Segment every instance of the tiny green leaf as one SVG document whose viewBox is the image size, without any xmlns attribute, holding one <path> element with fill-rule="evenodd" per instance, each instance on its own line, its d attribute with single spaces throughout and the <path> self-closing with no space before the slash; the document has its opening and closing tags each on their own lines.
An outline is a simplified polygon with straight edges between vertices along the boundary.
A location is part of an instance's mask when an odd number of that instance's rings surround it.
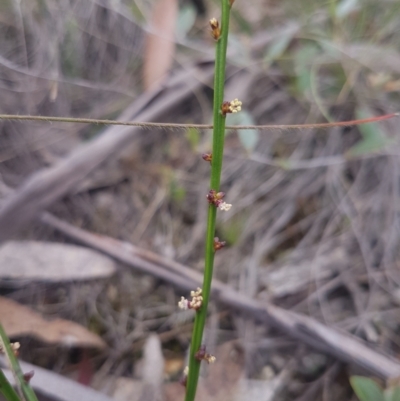
<svg viewBox="0 0 400 401">
<path fill-rule="evenodd" d="M 175 175 L 174 171 L 170 170 L 167 174 L 168 174 L 169 184 L 168 190 L 169 198 L 174 202 L 178 204 L 180 204 L 185 200 L 186 196 L 186 191 L 184 187 L 180 185 L 180 184 Z"/>
<path fill-rule="evenodd" d="M 3 372 L 3 371 L 0 370 L 0 393 L 2 393 L 7 400 L 8 401 L 20 401 L 20 398 L 16 392 L 13 387 L 9 382 Z"/>
<path fill-rule="evenodd" d="M 350 382 L 353 389 L 360 401 L 384 401 L 384 396 L 383 391 L 379 385 L 373 380 L 369 378 L 360 376 L 353 376 L 350 378 Z"/>
<path fill-rule="evenodd" d="M 395 387 L 390 387 L 385 390 L 384 393 L 384 401 L 400 401 L 400 386 L 393 386 Z"/>
<path fill-rule="evenodd" d="M 38 401 L 38 400 L 31 386 L 26 381 L 18 361 L 12 349 L 8 338 L 1 324 L 0 325 L 0 344 L 3 349 L 10 366 L 10 369 L 13 373 L 18 387 L 22 393 L 26 401 Z M 14 399 L 14 398 L 8 400 L 10 401 Z M 13 396 L 15 395 L 9 393 Z"/>
<path fill-rule="evenodd" d="M 187 5 L 183 7 L 182 8 L 179 13 L 176 28 L 176 33 L 178 37 L 183 38 L 184 38 L 193 26 L 195 22 L 196 18 L 196 11 L 193 5 Z"/>
<path fill-rule="evenodd" d="M 366 155 L 377 152 L 383 149 L 392 142 L 386 137 L 384 132 L 380 126 L 376 123 L 370 123 L 368 124 L 363 124 L 358 127 L 361 133 L 363 138 L 357 143 L 352 147 L 351 147 L 347 153 L 349 157 Z M 360 119 L 367 118 L 371 117 L 371 113 L 369 113 L 367 109 L 359 108 L 356 112 L 356 116 Z"/>
<path fill-rule="evenodd" d="M 279 37 L 271 43 L 271 45 L 268 50 L 265 59 L 268 65 L 269 64 L 282 55 L 286 50 L 293 38 L 294 32 L 290 32 L 290 33 L 284 35 L 280 37 Z"/>
<path fill-rule="evenodd" d="M 141 10 L 138 6 L 134 0 L 131 5 L 131 8 L 132 14 L 135 20 L 135 22 L 141 23 L 145 23 L 146 22 L 146 18 L 144 14 L 143 14 Z"/>
<path fill-rule="evenodd" d="M 292 162 L 289 159 L 285 158 L 281 158 L 276 160 L 279 167 L 283 169 L 284 170 L 290 170 L 292 166 Z"/>
<path fill-rule="evenodd" d="M 248 153 L 252 153 L 256 146 L 258 142 L 259 138 L 259 134 L 257 130 L 239 130 L 238 133 L 239 139 L 241 143 Z"/>
<path fill-rule="evenodd" d="M 319 53 L 319 48 L 312 44 L 306 44 L 297 51 L 295 55 L 295 71 L 297 79 L 296 80 L 296 86 L 297 92 L 301 94 L 306 95 L 311 92 L 311 68 L 312 62 Z"/>
<path fill-rule="evenodd" d="M 238 130 L 238 136 L 241 143 L 245 149 L 249 154 L 253 152 L 258 142 L 259 138 L 259 132 L 256 130 Z M 238 113 L 227 115 L 227 120 L 228 124 L 237 125 L 254 125 L 254 121 L 251 115 L 246 111 L 244 110 Z"/>
<path fill-rule="evenodd" d="M 233 18 L 239 27 L 241 31 L 242 31 L 250 35 L 251 35 L 253 31 L 253 27 L 251 23 L 247 21 L 239 11 L 235 9 L 233 9 L 231 10 L 232 16 Z"/>
<path fill-rule="evenodd" d="M 190 144 L 192 151 L 196 152 L 197 150 L 198 145 L 200 141 L 200 134 L 198 129 L 194 128 L 189 128 L 186 132 L 186 138 Z"/>
<path fill-rule="evenodd" d="M 336 9 L 336 15 L 337 17 L 342 19 L 347 17 L 352 13 L 359 10 L 360 8 L 359 0 L 342 0 L 338 5 Z"/>
</svg>

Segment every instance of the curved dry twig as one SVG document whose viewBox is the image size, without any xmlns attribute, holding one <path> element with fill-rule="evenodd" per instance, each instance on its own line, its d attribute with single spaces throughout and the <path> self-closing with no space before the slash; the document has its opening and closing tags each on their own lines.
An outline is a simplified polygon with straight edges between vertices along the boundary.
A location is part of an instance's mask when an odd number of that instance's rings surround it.
<svg viewBox="0 0 400 401">
<path fill-rule="evenodd" d="M 100 119 L 80 118 L 41 116 L 17 115 L 12 115 L 0 114 L 0 120 L 30 121 L 47 122 L 55 122 L 74 123 L 91 124 L 104 125 L 129 126 L 145 128 L 183 129 L 193 128 L 202 129 L 213 129 L 213 124 L 190 124 L 168 123 L 141 122 L 131 121 L 104 120 Z M 304 124 L 272 125 L 227 125 L 225 129 L 244 130 L 290 130 L 313 129 L 323 129 L 335 127 L 346 127 L 371 123 L 387 120 L 399 116 L 399 113 L 392 113 L 386 115 L 363 119 L 326 123 Z"/>
</svg>

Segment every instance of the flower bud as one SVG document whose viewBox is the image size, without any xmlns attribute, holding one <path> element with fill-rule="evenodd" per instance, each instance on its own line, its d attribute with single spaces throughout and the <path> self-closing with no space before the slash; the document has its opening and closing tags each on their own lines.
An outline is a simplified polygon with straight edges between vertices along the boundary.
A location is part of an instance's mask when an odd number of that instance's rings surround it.
<svg viewBox="0 0 400 401">
<path fill-rule="evenodd" d="M 214 239 L 214 251 L 217 251 L 223 248 L 224 246 L 225 248 L 226 242 L 224 241 L 219 241 L 219 239 L 220 238 L 216 237 Z"/>
<path fill-rule="evenodd" d="M 211 27 L 211 34 L 214 39 L 217 40 L 220 38 L 221 32 L 219 27 L 219 23 L 217 19 L 216 18 L 212 18 L 209 22 Z"/>
<path fill-rule="evenodd" d="M 210 153 L 203 153 L 202 156 L 203 160 L 207 161 L 211 163 L 212 161 L 212 154 Z"/>
</svg>

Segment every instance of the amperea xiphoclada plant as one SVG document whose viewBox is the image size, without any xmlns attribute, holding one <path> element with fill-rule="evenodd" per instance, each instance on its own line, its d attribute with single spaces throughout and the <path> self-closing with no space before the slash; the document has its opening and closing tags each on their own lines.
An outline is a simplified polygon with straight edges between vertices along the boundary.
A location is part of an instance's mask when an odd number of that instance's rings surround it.
<svg viewBox="0 0 400 401">
<path fill-rule="evenodd" d="M 210 19 L 211 34 L 215 41 L 216 50 L 213 107 L 213 144 L 212 153 L 203 155 L 203 159 L 211 164 L 210 187 L 205 199 L 208 203 L 208 212 L 205 251 L 205 268 L 202 288 L 192 291 L 190 301 L 182 297 L 179 306 L 185 309 L 190 308 L 196 311 L 189 358 L 189 365 L 185 372 L 186 401 L 193 401 L 195 397 L 201 362 L 206 360 L 209 364 L 215 361 L 215 357 L 207 353 L 202 341 L 210 295 L 215 253 L 224 246 L 224 242 L 215 237 L 216 215 L 218 210 L 227 211 L 233 206 L 224 201 L 224 193 L 220 191 L 220 186 L 223 156 L 226 117 L 227 113 L 235 113 L 241 111 L 241 103 L 237 98 L 229 102 L 224 100 L 224 91 L 226 59 L 230 13 L 234 0 L 221 0 L 221 21 L 214 18 Z"/>
</svg>

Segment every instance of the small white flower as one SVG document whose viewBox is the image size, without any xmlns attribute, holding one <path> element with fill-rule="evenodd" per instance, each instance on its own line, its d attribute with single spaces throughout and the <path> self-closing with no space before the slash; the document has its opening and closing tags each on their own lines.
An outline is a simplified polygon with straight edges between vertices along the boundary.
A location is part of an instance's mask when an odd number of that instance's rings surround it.
<svg viewBox="0 0 400 401">
<path fill-rule="evenodd" d="M 19 342 L 15 342 L 10 344 L 13 351 L 18 351 L 20 348 L 20 344 Z"/>
<path fill-rule="evenodd" d="M 203 300 L 202 293 L 202 289 L 198 287 L 196 291 L 191 291 L 191 295 L 192 299 L 190 303 L 190 308 L 197 310 L 201 307 Z"/>
<path fill-rule="evenodd" d="M 218 27 L 219 24 L 217 19 L 216 18 L 212 18 L 209 22 L 212 27 Z"/>
<path fill-rule="evenodd" d="M 191 300 L 190 306 L 192 309 L 199 310 L 202 305 L 203 301 L 203 297 L 201 295 L 193 297 L 192 302 Z"/>
<path fill-rule="evenodd" d="M 216 359 L 216 357 L 215 356 L 210 354 L 206 354 L 204 358 L 208 364 L 212 364 L 215 363 Z"/>
<path fill-rule="evenodd" d="M 189 302 L 186 298 L 182 297 L 181 296 L 181 300 L 178 303 L 179 308 L 183 310 L 185 310 L 189 309 Z"/>
<path fill-rule="evenodd" d="M 183 374 L 185 376 L 187 376 L 189 372 L 189 368 L 187 365 L 184 369 Z"/>
<path fill-rule="evenodd" d="M 10 346 L 14 354 L 17 355 L 20 348 L 20 343 L 18 342 L 13 342 L 15 343 L 10 343 Z M 4 348 L 0 345 L 0 354 L 4 354 L 5 352 Z"/>
<path fill-rule="evenodd" d="M 202 290 L 199 286 L 196 291 L 191 291 L 191 297 L 195 297 L 203 295 L 202 294 Z"/>
<path fill-rule="evenodd" d="M 190 294 L 192 299 L 190 301 L 187 299 L 183 297 L 181 297 L 181 299 L 178 303 L 179 308 L 185 310 L 191 309 L 198 310 L 201 306 L 203 301 L 202 290 L 201 288 L 197 288 L 197 290 L 191 292 Z"/>
<path fill-rule="evenodd" d="M 218 206 L 221 211 L 229 211 L 231 209 L 232 205 L 233 204 L 229 204 L 225 202 L 223 202 L 218 205 L 220 206 Z"/>
<path fill-rule="evenodd" d="M 231 113 L 236 113 L 240 111 L 241 111 L 242 102 L 237 99 L 237 98 L 230 102 L 230 104 L 229 109 Z"/>
</svg>

